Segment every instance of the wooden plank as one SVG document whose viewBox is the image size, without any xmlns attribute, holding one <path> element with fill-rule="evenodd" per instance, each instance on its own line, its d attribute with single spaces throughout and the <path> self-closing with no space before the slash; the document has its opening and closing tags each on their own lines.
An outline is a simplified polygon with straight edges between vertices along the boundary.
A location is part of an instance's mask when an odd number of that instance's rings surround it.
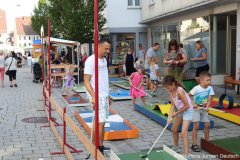
<svg viewBox="0 0 240 160">
<path fill-rule="evenodd" d="M 78 68 L 78 65 L 71 65 L 65 64 L 62 64 L 58 65 L 52 65 L 51 64 L 50 69 L 65 69 L 70 67 L 71 66 L 77 68 Z"/>
<path fill-rule="evenodd" d="M 60 77 L 62 77 L 66 74 L 64 73 L 51 73 L 51 76 Z M 73 72 L 73 75 L 78 75 L 78 72 Z"/>
<path fill-rule="evenodd" d="M 62 108 L 59 107 L 59 106 L 51 96 L 50 98 L 50 102 L 53 108 L 54 107 L 55 108 L 61 118 L 63 119 L 63 112 Z"/>
<path fill-rule="evenodd" d="M 62 150 L 63 150 L 63 139 L 62 139 L 60 134 L 58 132 L 52 121 L 50 121 L 50 125 L 51 129 L 57 140 Z M 64 152 L 68 160 L 74 160 L 74 159 L 69 150 L 67 146 L 64 146 Z"/>
<path fill-rule="evenodd" d="M 80 141 L 82 142 L 85 147 L 91 154 L 91 155 L 95 155 L 95 146 L 93 144 L 86 136 L 81 130 L 75 123 L 67 114 L 65 117 L 66 122 L 68 125 L 77 136 Z M 98 155 L 97 159 L 100 160 L 105 160 L 105 158 L 98 149 L 98 154 L 96 155 Z"/>
</svg>

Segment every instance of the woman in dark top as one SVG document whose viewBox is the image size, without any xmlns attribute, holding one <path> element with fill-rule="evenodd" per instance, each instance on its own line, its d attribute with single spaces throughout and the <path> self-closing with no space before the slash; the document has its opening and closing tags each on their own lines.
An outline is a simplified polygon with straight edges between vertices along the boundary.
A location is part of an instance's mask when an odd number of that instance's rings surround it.
<svg viewBox="0 0 240 160">
<path fill-rule="evenodd" d="M 196 41 L 195 48 L 196 46 L 197 53 L 196 58 L 191 58 L 191 60 L 195 62 L 197 66 L 196 75 L 196 79 L 198 83 L 199 81 L 199 75 L 202 71 L 206 71 L 208 72 L 210 68 L 207 60 L 207 49 L 205 48 L 203 43 L 201 42 L 203 41 Z"/>
<path fill-rule="evenodd" d="M 126 67 L 126 75 L 129 76 L 134 72 L 135 72 L 134 66 L 135 60 L 135 58 L 132 50 L 129 46 L 128 51 L 125 55 L 124 58 L 124 63 Z"/>
</svg>

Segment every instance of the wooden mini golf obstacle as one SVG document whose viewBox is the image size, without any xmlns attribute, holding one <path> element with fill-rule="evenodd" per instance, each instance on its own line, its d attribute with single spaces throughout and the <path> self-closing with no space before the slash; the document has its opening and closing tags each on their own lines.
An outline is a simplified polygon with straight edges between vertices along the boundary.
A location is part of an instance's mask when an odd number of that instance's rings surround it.
<svg viewBox="0 0 240 160">
<path fill-rule="evenodd" d="M 209 114 L 220 118 L 236 124 L 240 125 L 240 105 L 236 103 L 234 103 L 234 98 L 228 95 L 224 94 L 218 99 L 219 98 L 214 98 L 211 102 L 211 107 L 215 109 L 213 110 L 209 110 Z M 223 100 L 226 98 L 228 98 L 228 100 Z"/>
<path fill-rule="evenodd" d="M 82 107 L 90 105 L 90 104 L 89 100 L 86 99 L 79 94 L 76 93 L 74 94 L 70 97 L 66 95 L 62 95 L 61 97 L 62 99 L 68 107 Z"/>
<path fill-rule="evenodd" d="M 132 98 L 130 95 L 130 90 L 124 90 L 120 89 L 122 90 L 111 91 L 110 94 L 109 93 L 111 99 L 115 101 L 120 100 L 131 100 Z"/>
<path fill-rule="evenodd" d="M 168 114 L 168 113 L 170 109 L 170 104 L 158 104 L 142 106 L 137 104 L 135 104 L 134 109 L 142 114 L 163 126 L 165 126 L 167 122 Z M 201 122 L 199 124 L 199 130 L 203 130 L 204 128 L 204 124 L 205 123 Z M 168 129 L 171 130 L 173 124 L 173 120 L 168 126 L 167 130 Z M 190 123 L 188 131 L 189 130 L 190 132 L 193 128 L 193 123 Z M 214 126 L 214 121 L 210 120 L 210 124 L 211 124 L 210 128 L 213 128 Z M 182 128 L 182 126 L 179 126 L 178 131 L 180 132 Z"/>
<path fill-rule="evenodd" d="M 219 158 L 223 160 L 240 160 L 240 137 L 234 137 L 230 138 L 218 139 L 215 140 L 207 141 L 203 139 L 201 139 L 201 148 L 212 154 L 216 156 L 216 158 Z"/>
<path fill-rule="evenodd" d="M 137 127 L 136 127 L 127 120 L 122 118 L 121 116 L 111 109 L 110 108 L 109 117 L 105 125 L 105 129 L 104 140 L 119 140 L 124 139 L 137 138 L 139 134 Z M 92 121 L 93 115 L 92 111 L 75 111 L 75 116 L 77 119 L 82 125 L 89 135 L 91 135 Z"/>
</svg>

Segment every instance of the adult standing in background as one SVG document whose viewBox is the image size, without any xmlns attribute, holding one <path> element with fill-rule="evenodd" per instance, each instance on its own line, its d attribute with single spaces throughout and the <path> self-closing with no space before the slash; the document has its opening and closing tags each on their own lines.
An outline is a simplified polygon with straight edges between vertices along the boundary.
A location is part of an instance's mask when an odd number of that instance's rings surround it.
<svg viewBox="0 0 240 160">
<path fill-rule="evenodd" d="M 199 83 L 199 75 L 202 71 L 206 71 L 208 72 L 210 68 L 207 60 L 207 50 L 202 42 L 203 41 L 198 40 L 200 41 L 196 41 L 195 46 L 195 47 L 197 51 L 196 58 L 191 58 L 190 60 L 194 61 L 194 63 L 195 61 L 197 66 L 196 73 L 196 78 L 195 78 L 198 83 Z"/>
<path fill-rule="evenodd" d="M 182 48 L 180 48 L 176 40 L 171 40 L 169 43 L 168 48 L 168 52 L 164 54 L 164 56 L 163 63 L 167 65 L 168 67 L 168 75 L 172 75 L 178 82 L 178 83 L 182 84 L 183 78 L 183 72 L 184 66 L 187 62 L 187 57 Z"/>
<path fill-rule="evenodd" d="M 129 76 L 134 72 L 135 72 L 134 64 L 135 62 L 135 57 L 132 49 L 129 47 L 127 52 L 124 56 L 124 62 L 123 62 L 126 67 L 126 75 Z"/>
<path fill-rule="evenodd" d="M 156 63 L 158 63 L 157 54 L 158 49 L 159 51 L 160 45 L 159 43 L 154 43 L 153 46 L 148 49 L 146 53 L 145 62 L 145 67 L 147 75 L 146 83 L 147 85 L 147 90 L 150 91 L 150 65 L 152 58 L 156 58 Z"/>
<path fill-rule="evenodd" d="M 0 50 L 0 85 L 3 89 L 4 85 L 4 80 L 5 66 L 5 61 L 4 54 L 3 50 Z"/>
<path fill-rule="evenodd" d="M 139 44 L 139 51 L 138 58 L 139 64 L 143 63 L 144 65 L 146 54 L 146 52 L 142 45 L 143 44 Z"/>
<path fill-rule="evenodd" d="M 99 113 L 99 149 L 103 154 L 104 150 L 108 150 L 111 148 L 105 147 L 103 146 L 104 134 L 105 133 L 104 128 L 105 123 L 108 118 L 109 110 L 109 102 L 110 104 L 109 97 L 109 90 L 108 75 L 108 71 L 107 62 L 105 58 L 106 55 L 109 54 L 110 50 L 110 42 L 106 40 L 100 40 L 98 43 L 98 72 L 99 70 L 98 79 L 102 81 L 100 82 L 99 80 L 99 91 L 98 89 L 99 95 L 99 109 L 98 107 Z M 93 54 L 89 57 L 88 57 L 85 63 L 84 74 L 84 84 L 87 90 L 87 93 L 90 101 L 92 102 L 93 110 L 95 110 L 95 54 Z M 96 136 L 95 129 L 95 123 L 94 121 L 92 137 L 93 143 L 95 142 L 95 134 Z"/>
<path fill-rule="evenodd" d="M 10 87 L 13 87 L 13 84 L 16 88 L 17 87 L 16 80 L 17 65 L 17 61 L 14 56 L 14 52 L 10 52 L 8 55 L 8 57 L 5 62 L 6 70 L 9 70 L 9 77 L 10 83 Z"/>
</svg>

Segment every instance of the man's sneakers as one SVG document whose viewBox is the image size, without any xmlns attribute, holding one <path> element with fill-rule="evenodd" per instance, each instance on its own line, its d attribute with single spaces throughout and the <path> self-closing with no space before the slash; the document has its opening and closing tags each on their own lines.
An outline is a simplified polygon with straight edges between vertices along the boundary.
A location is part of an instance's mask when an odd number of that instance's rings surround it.
<svg viewBox="0 0 240 160">
<path fill-rule="evenodd" d="M 104 154 L 104 151 L 109 151 L 111 149 L 109 147 L 101 146 L 99 146 L 99 149 L 102 154 Z"/>
</svg>

